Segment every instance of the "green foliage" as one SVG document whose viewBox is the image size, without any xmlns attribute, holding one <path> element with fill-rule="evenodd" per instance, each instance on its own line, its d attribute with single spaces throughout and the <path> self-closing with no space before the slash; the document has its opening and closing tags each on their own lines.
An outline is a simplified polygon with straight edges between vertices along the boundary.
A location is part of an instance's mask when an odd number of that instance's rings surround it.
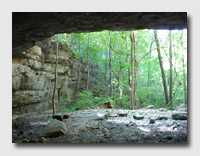
<svg viewBox="0 0 200 156">
<path fill-rule="evenodd" d="M 56 107 L 62 111 L 63 112 L 71 112 L 76 110 L 77 106 L 76 105 L 72 105 L 71 103 L 71 99 L 70 101 L 69 99 L 60 97 L 59 103 Z"/>
<path fill-rule="evenodd" d="M 97 106 L 102 103 L 106 102 L 111 101 L 109 97 L 101 96 L 103 95 L 94 96 L 93 93 L 86 91 L 85 90 L 82 94 L 81 91 L 78 95 L 78 100 L 76 102 L 75 106 L 80 109 L 88 109 L 86 108 Z"/>
<path fill-rule="evenodd" d="M 80 92 L 78 95 L 79 100 L 76 102 L 77 107 L 80 109 L 85 109 L 92 106 L 93 104 L 93 97 L 91 92 L 88 92 L 86 91 L 82 93 Z"/>
<path fill-rule="evenodd" d="M 130 31 L 112 31 L 109 36 L 109 31 L 103 31 L 99 32 L 90 32 L 90 53 L 89 57 L 90 61 L 90 67 L 99 66 L 95 69 L 98 75 L 92 83 L 96 84 L 102 89 L 101 93 L 95 94 L 91 92 L 87 92 L 79 93 L 78 98 L 79 98 L 73 106 L 75 108 L 85 109 L 107 101 L 111 101 L 106 93 L 110 86 L 109 77 L 110 77 L 109 58 L 110 40 L 112 47 L 112 68 L 115 73 L 113 76 L 113 85 L 116 78 L 116 101 L 115 105 L 119 108 L 120 101 L 122 100 L 124 109 L 129 109 L 130 101 L 129 103 L 130 97 L 129 93 L 130 91 L 130 87 L 128 82 L 129 76 L 128 71 L 130 71 L 131 65 L 130 55 L 131 51 Z M 162 77 L 157 53 L 156 44 L 154 40 L 153 30 L 140 30 L 134 31 L 135 39 L 135 68 L 136 70 L 137 61 L 140 60 L 139 65 L 139 73 L 137 93 L 139 99 L 142 106 L 146 107 L 149 105 L 154 105 L 158 108 L 166 106 L 163 87 Z M 173 58 L 172 62 L 173 66 L 173 91 L 174 93 L 180 80 L 183 83 L 182 55 L 184 55 L 185 62 L 184 67 L 185 65 L 186 83 L 187 81 L 187 31 L 184 31 L 181 41 L 182 31 L 174 30 L 172 33 L 172 43 L 173 45 L 172 50 Z M 69 50 L 74 51 L 76 59 L 77 58 L 81 57 L 81 62 L 87 64 L 88 33 L 73 33 L 59 35 L 59 46 L 64 48 L 65 44 Z M 167 83 L 169 82 L 169 69 L 170 66 L 168 50 L 169 51 L 169 30 L 158 30 L 158 34 L 161 50 L 161 54 Z M 177 91 L 173 103 L 173 107 L 174 107 L 184 102 L 184 88 L 182 84 Z M 118 80 L 120 69 L 120 64 L 123 71 L 123 96 L 120 100 L 119 91 L 119 80 Z M 56 36 L 51 38 L 52 43 L 56 41 Z M 70 102 L 65 102 L 65 106 L 70 107 Z M 153 49 L 149 54 L 151 44 Z M 95 87 L 96 86 L 90 83 L 91 87 Z M 169 90 L 169 83 L 166 84 Z M 135 78 L 135 70 L 134 72 L 134 80 Z M 129 64 L 128 61 L 128 55 L 129 57 Z M 105 78 L 105 72 L 107 73 Z M 181 46 L 182 43 L 183 49 Z M 166 109 L 170 109 L 170 107 Z"/>
</svg>

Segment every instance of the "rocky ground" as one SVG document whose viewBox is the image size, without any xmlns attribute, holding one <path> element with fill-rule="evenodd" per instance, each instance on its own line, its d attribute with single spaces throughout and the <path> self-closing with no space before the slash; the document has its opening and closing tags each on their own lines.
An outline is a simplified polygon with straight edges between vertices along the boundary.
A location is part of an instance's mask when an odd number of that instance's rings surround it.
<svg viewBox="0 0 200 156">
<path fill-rule="evenodd" d="M 172 118 L 172 114 L 178 112 L 183 113 L 187 113 L 183 111 L 171 111 L 163 109 L 157 109 L 152 108 L 148 109 L 132 110 L 108 109 L 94 109 L 80 110 L 73 112 L 68 113 L 69 117 L 60 121 L 52 118 L 52 112 L 46 112 L 39 114 L 34 114 L 23 116 L 13 116 L 12 125 L 12 142 L 15 143 L 187 143 L 187 121 L 183 117 L 182 120 L 176 120 Z M 45 127 L 54 120 L 55 120 L 66 125 L 66 128 L 62 135 L 58 135 L 55 133 L 51 133 L 54 135 L 48 136 L 49 135 L 43 136 L 41 135 Z"/>
</svg>

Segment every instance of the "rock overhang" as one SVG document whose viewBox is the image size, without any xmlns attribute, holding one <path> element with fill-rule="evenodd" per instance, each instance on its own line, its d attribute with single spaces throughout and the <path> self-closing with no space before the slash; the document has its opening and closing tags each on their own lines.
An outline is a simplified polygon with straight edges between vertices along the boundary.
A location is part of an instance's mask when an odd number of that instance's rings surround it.
<svg viewBox="0 0 200 156">
<path fill-rule="evenodd" d="M 19 57 L 20 53 L 34 46 L 36 42 L 41 41 L 56 34 L 63 33 L 74 33 L 91 32 L 107 30 L 116 31 L 123 31 L 145 29 L 182 29 L 187 28 L 187 12 L 47 12 L 12 12 L 12 47 L 13 57 Z"/>
</svg>

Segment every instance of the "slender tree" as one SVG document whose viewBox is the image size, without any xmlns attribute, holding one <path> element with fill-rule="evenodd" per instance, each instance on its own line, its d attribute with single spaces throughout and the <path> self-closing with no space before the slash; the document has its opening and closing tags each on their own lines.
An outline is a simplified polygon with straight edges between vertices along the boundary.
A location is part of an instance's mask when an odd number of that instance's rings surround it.
<svg viewBox="0 0 200 156">
<path fill-rule="evenodd" d="M 173 77 L 172 73 L 173 75 L 172 68 L 172 63 L 170 63 L 170 82 L 169 80 L 170 84 L 170 87 L 169 92 L 170 102 L 172 100 L 172 96 L 173 82 Z M 170 62 L 172 62 L 172 49 L 171 34 L 171 30 L 169 30 L 169 48 Z M 171 106 L 173 109 L 173 102 L 171 102 Z"/>
<path fill-rule="evenodd" d="M 137 93 L 137 89 L 139 81 L 139 65 L 137 62 L 136 66 L 135 77 L 135 84 L 134 91 L 137 102 L 136 108 L 137 106 L 137 109 L 140 105 L 139 97 Z M 140 61 L 139 60 L 139 58 L 138 53 L 139 53 L 138 49 L 139 39 L 140 35 L 138 31 L 138 35 L 136 45 L 136 50 L 137 48 L 136 53 L 136 62 Z"/>
<path fill-rule="evenodd" d="M 122 100 L 123 93 L 122 82 L 122 55 L 121 54 L 119 55 L 120 59 L 120 67 L 119 80 L 119 84 L 120 98 L 120 107 L 122 108 L 123 107 Z M 121 37 L 119 33 L 119 49 L 121 49 Z"/>
<path fill-rule="evenodd" d="M 80 60 L 80 35 L 79 38 L 79 59 L 78 72 L 78 77 L 77 88 L 79 88 L 80 78 L 80 69 L 81 65 Z"/>
<path fill-rule="evenodd" d="M 134 86 L 134 64 L 135 60 L 134 57 L 135 47 L 135 43 L 134 32 L 132 32 L 130 33 L 131 45 L 131 72 L 130 81 L 131 87 L 130 85 L 131 93 L 130 108 L 132 110 L 136 109 L 135 108 L 135 101 Z"/>
<path fill-rule="evenodd" d="M 86 91 L 88 91 L 89 81 L 89 53 L 90 39 L 90 32 L 88 35 L 88 43 L 87 56 L 87 78 Z"/>
<path fill-rule="evenodd" d="M 185 75 L 184 62 L 184 55 L 182 55 L 183 58 L 182 59 L 183 73 L 184 89 L 184 95 L 185 107 L 187 107 L 187 99 L 186 96 L 187 98 L 186 91 L 186 86 Z"/>
<path fill-rule="evenodd" d="M 111 32 L 109 31 L 110 40 L 109 51 L 109 61 L 110 75 L 110 86 L 111 100 L 113 96 L 113 90 L 112 77 L 112 52 L 111 45 L 112 47 L 111 42 Z"/>
<path fill-rule="evenodd" d="M 55 71 L 55 82 L 53 94 L 53 98 L 52 102 L 53 106 L 53 114 L 54 116 L 56 112 L 55 107 L 55 99 L 57 84 L 57 71 L 58 57 L 58 39 L 59 35 L 57 33 L 57 37 L 56 50 L 56 58 Z"/>
<path fill-rule="evenodd" d="M 168 98 L 167 86 L 166 83 L 164 70 L 161 56 L 160 49 L 159 41 L 157 35 L 157 30 L 154 30 L 154 34 L 156 42 L 158 55 L 160 67 L 162 76 L 163 83 L 164 91 L 165 96 L 166 104 L 167 105 L 169 101 Z"/>
<path fill-rule="evenodd" d="M 108 53 L 106 51 L 105 58 L 105 71 L 104 78 L 106 81 L 107 69 L 107 63 Z"/>
<path fill-rule="evenodd" d="M 185 107 L 187 107 L 187 92 L 186 94 L 187 91 L 186 86 L 185 75 L 184 62 L 184 55 L 183 55 L 182 56 L 182 60 L 183 74 L 183 79 L 184 83 L 183 81 L 184 87 L 184 95 Z M 183 29 L 182 31 L 182 35 L 181 33 L 180 41 L 182 53 L 183 54 L 183 45 L 182 39 L 183 35 Z"/>
</svg>

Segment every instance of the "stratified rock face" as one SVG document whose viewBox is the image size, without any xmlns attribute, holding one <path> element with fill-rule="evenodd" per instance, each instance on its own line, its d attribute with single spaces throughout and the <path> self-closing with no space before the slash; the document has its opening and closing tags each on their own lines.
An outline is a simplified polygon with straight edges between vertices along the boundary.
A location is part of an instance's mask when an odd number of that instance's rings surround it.
<svg viewBox="0 0 200 156">
<path fill-rule="evenodd" d="M 54 51 L 50 49 L 44 53 L 42 51 L 40 47 L 36 45 L 30 49 L 24 52 L 22 52 L 23 56 L 22 58 L 13 58 L 12 61 L 12 102 L 13 114 L 17 113 L 18 114 L 24 114 L 34 112 L 41 112 L 48 109 L 52 109 L 52 100 L 53 90 L 55 82 L 55 56 Z M 68 51 L 60 50 L 58 56 L 58 75 L 57 84 L 56 97 L 72 98 L 74 91 L 73 87 L 70 87 L 74 84 L 77 84 L 78 76 L 77 78 L 78 72 L 79 62 L 74 58 L 74 54 L 72 51 Z M 82 81 L 86 79 L 85 71 L 85 67 L 80 63 L 80 73 L 81 71 L 80 77 Z"/>
<path fill-rule="evenodd" d="M 80 13 L 70 12 L 60 13 L 55 12 L 49 13 L 39 12 L 41 13 L 21 12 L 13 12 L 12 15 L 12 40 L 13 46 L 12 48 L 13 52 L 13 56 L 19 56 L 24 51 L 34 46 L 36 41 L 41 41 L 54 35 L 60 33 L 69 33 L 76 32 L 74 33 L 88 32 L 101 31 L 105 30 L 122 31 L 128 30 L 149 29 L 180 29 L 187 28 L 187 12 L 114 12 L 116 13 L 108 12 L 96 12 L 94 13 L 90 12 L 88 13 L 84 12 Z"/>
</svg>

